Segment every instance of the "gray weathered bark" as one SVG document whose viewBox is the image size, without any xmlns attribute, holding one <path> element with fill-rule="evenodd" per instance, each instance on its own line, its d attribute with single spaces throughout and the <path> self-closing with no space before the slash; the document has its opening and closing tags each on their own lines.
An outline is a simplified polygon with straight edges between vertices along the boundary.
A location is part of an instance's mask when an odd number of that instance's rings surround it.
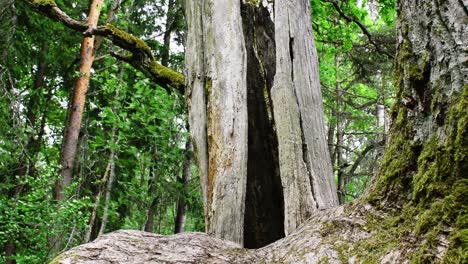
<svg viewBox="0 0 468 264">
<path fill-rule="evenodd" d="M 260 249 L 253 250 L 243 249 L 237 244 L 227 241 L 214 238 L 202 233 L 182 233 L 170 236 L 164 236 L 138 231 L 119 231 L 107 234 L 98 238 L 94 242 L 76 247 L 56 258 L 52 263 L 78 263 L 82 264 L 103 263 L 219 263 L 341 263 L 345 260 L 351 263 L 360 263 L 352 245 L 368 238 L 374 234 L 366 228 L 366 216 L 371 215 L 378 219 L 382 217 L 369 206 L 353 208 L 355 212 L 351 213 L 343 207 L 337 207 L 320 211 L 315 211 L 313 217 L 304 225 L 287 237 Z M 401 252 L 390 252 L 386 255 L 381 257 L 379 263 L 403 263 L 404 258 Z"/>
<path fill-rule="evenodd" d="M 286 235 L 295 230 L 297 226 L 309 218 L 312 212 L 318 208 L 328 208 L 338 204 L 336 189 L 333 180 L 332 168 L 327 146 L 323 116 L 323 108 L 318 71 L 318 64 L 310 20 L 310 2 L 305 0 L 280 0 L 275 2 L 275 21 L 277 64 L 275 82 L 272 91 L 272 99 L 279 146 L 279 154 L 281 178 L 284 190 L 285 212 L 285 231 Z"/>
<path fill-rule="evenodd" d="M 306 0 L 292 3 L 277 2 L 276 27 L 266 7 L 246 1 L 196 1 L 186 0 L 186 9 L 189 28 L 186 53 L 187 72 L 187 96 L 191 131 L 201 179 L 204 199 L 206 228 L 209 233 L 221 238 L 233 237 L 235 242 L 244 243 L 249 247 L 258 247 L 269 243 L 292 231 L 318 208 L 327 208 L 338 204 L 324 130 L 323 112 L 317 68 L 317 59 L 311 31 L 309 4 Z M 288 15 L 295 16 L 295 21 L 288 21 Z M 277 88 L 272 89 L 274 77 Z"/>
<path fill-rule="evenodd" d="M 189 118 L 193 141 L 199 164 L 204 196 L 206 224 L 207 232 L 221 238 L 243 243 L 244 214 L 244 205 L 247 176 L 247 121 L 246 56 L 240 11 L 240 2 L 236 1 L 221 0 L 213 1 L 187 1 L 187 16 L 189 23 L 189 37 L 187 45 L 187 75 Z"/>
</svg>

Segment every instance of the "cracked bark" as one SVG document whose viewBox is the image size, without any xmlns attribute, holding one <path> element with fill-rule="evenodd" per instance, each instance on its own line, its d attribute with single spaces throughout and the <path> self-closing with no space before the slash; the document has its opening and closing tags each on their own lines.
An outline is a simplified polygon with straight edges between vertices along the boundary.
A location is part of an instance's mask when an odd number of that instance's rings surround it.
<svg viewBox="0 0 468 264">
<path fill-rule="evenodd" d="M 300 22 L 281 21 L 293 9 L 283 2 L 278 3 L 288 8 L 276 14 L 277 32 L 275 37 L 275 27 L 265 6 L 248 3 L 234 5 L 233 22 L 226 23 L 226 11 L 218 8 L 217 2 L 207 1 L 187 1 L 187 14 L 189 29 L 187 47 L 187 95 L 190 126 L 203 187 L 207 231 L 217 237 L 228 238 L 228 233 L 236 233 L 237 242 L 249 247 L 259 247 L 272 242 L 291 232 L 318 208 L 325 208 L 338 204 L 334 188 L 330 161 L 324 132 L 323 111 L 319 87 L 315 49 L 307 46 L 312 44 L 310 23 L 307 18 L 310 14 L 308 3 L 302 2 L 293 3 L 305 7 L 293 14 L 301 18 Z M 228 95 L 233 92 L 242 94 L 248 98 L 238 106 L 247 110 L 247 117 L 241 116 L 239 120 L 247 123 L 248 134 L 240 134 L 242 145 L 235 145 L 223 131 L 243 132 L 236 128 L 232 130 L 232 104 Z M 250 157 L 237 164 L 242 171 L 241 176 L 230 169 L 232 154 L 224 152 L 231 149 Z M 240 212 L 244 216 L 221 228 L 214 222 L 223 221 L 230 210 Z M 242 84 L 234 88 L 221 85 L 219 79 L 222 74 L 230 75 L 230 80 L 242 79 Z M 226 189 L 216 189 L 217 184 L 235 186 L 241 193 L 247 188 L 245 196 Z M 223 38 L 241 39 L 237 44 L 239 48 L 233 48 L 221 43 Z M 239 71 L 230 63 L 238 63 Z M 281 25 L 290 25 L 286 32 Z M 274 78 L 277 89 L 272 88 Z M 242 25 L 242 33 L 236 30 Z M 232 36 L 233 28 L 236 36 Z M 248 148 L 244 147 L 248 140 Z"/>
<path fill-rule="evenodd" d="M 247 171 L 247 124 L 246 54 L 242 29 L 242 23 L 240 13 L 240 2 L 223 0 L 221 1 L 201 1 L 202 3 L 187 2 L 187 10 L 194 9 L 198 14 L 193 17 L 194 26 L 198 26 L 192 34 L 195 38 L 200 34 L 199 39 L 194 39 L 194 45 L 188 40 L 187 49 L 189 53 L 198 53 L 201 49 L 205 51 L 200 58 L 195 58 L 194 63 L 201 62 L 202 66 L 194 65 L 194 68 L 188 68 L 188 78 L 199 78 L 192 86 L 193 90 L 189 100 L 189 117 L 191 129 L 201 127 L 202 131 L 192 129 L 192 135 L 201 169 L 200 174 L 202 180 L 207 185 L 203 190 L 205 199 L 205 212 L 207 232 L 221 238 L 243 243 L 244 206 Z M 198 76 L 192 76 L 191 71 L 199 71 Z M 195 121 L 198 114 L 203 116 L 199 122 Z M 189 55 L 187 59 L 189 65 L 191 64 Z M 192 16 L 189 11 L 188 17 Z"/>
<path fill-rule="evenodd" d="M 325 133 L 323 117 L 323 106 L 320 89 L 317 57 L 314 44 L 310 20 L 310 5 L 308 1 L 301 0 L 291 1 L 280 1 L 275 1 L 275 20 L 277 69 L 272 92 L 272 100 L 279 144 L 279 160 L 281 176 L 284 191 L 285 221 L 284 225 L 286 236 L 312 215 L 310 214 L 318 208 L 328 208 L 338 204 L 331 165 Z"/>
</svg>

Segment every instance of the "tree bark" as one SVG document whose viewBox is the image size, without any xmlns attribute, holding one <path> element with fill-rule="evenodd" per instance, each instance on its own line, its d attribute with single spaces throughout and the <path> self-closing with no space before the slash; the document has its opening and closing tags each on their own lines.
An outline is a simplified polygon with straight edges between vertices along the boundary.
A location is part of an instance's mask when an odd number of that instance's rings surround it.
<svg viewBox="0 0 468 264">
<path fill-rule="evenodd" d="M 309 4 L 304 2 L 294 3 L 304 7 L 295 16 L 302 18 L 301 22 L 282 21 L 287 15 L 292 6 L 280 2 L 276 17 L 276 31 L 267 8 L 260 4 L 245 3 L 240 5 L 231 2 L 234 12 L 226 14 L 226 5 L 208 1 L 187 1 L 186 6 L 189 29 L 186 54 L 187 70 L 187 95 L 191 132 L 201 178 L 205 209 L 205 220 L 208 232 L 220 238 L 229 238 L 238 243 L 243 243 L 249 247 L 258 247 L 273 242 L 293 230 L 318 208 L 325 208 L 337 204 L 336 189 L 333 182 L 331 166 L 324 132 L 323 111 L 319 87 L 315 49 L 308 46 L 312 42 L 301 34 L 312 37 L 311 33 Z M 232 224 L 219 225 L 228 215 Z M 297 43 L 290 42 L 290 34 L 297 34 Z M 237 186 L 235 192 L 225 185 Z M 298 53 L 296 59 L 290 57 L 294 52 Z M 277 89 L 272 89 L 274 77 Z M 231 93 L 241 100 L 231 99 Z M 227 45 L 225 39 L 235 40 Z M 281 25 L 288 25 L 286 32 Z M 237 166 L 237 170 L 231 170 L 232 166 Z M 248 134 L 244 131 L 246 123 Z M 238 213 L 244 215 L 242 220 Z M 229 23 L 224 22 L 228 18 Z"/>
<path fill-rule="evenodd" d="M 194 147 L 199 165 L 203 191 L 207 232 L 217 237 L 243 244 L 243 236 L 246 186 L 247 178 L 247 117 L 246 56 L 240 11 L 240 2 L 223 0 L 217 1 L 186 1 L 187 18 L 189 22 L 187 48 L 187 83 L 190 88 L 187 92 L 190 124 Z"/>
<path fill-rule="evenodd" d="M 331 163 L 327 145 L 323 115 L 323 104 L 320 89 L 317 58 L 311 26 L 310 15 L 310 2 L 305 0 L 298 0 L 292 1 L 280 0 L 275 2 L 275 20 L 277 69 L 272 94 L 272 100 L 279 145 L 279 160 L 281 176 L 284 192 L 285 219 L 284 227 L 286 236 L 290 233 L 308 218 L 318 208 L 328 208 L 338 204 L 336 189 L 334 184 Z"/>
<path fill-rule="evenodd" d="M 73 90 L 73 94 L 69 108 L 69 115 L 65 129 L 65 134 L 62 146 L 60 161 L 61 166 L 60 177 L 56 183 L 54 189 L 54 198 L 58 201 L 62 201 L 65 197 L 64 189 L 71 184 L 75 158 L 84 107 L 91 74 L 91 69 L 94 59 L 94 54 L 93 49 L 95 36 L 88 36 L 83 38 L 80 55 L 80 76 L 76 81 Z M 101 0 L 93 0 L 91 3 L 88 18 L 88 25 L 91 29 L 97 27 L 100 12 L 103 1 Z"/>
<path fill-rule="evenodd" d="M 109 162 L 105 173 L 104 180 L 103 184 L 105 184 L 105 199 L 103 211 L 103 215 L 101 220 L 101 224 L 99 229 L 98 236 L 99 236 L 105 233 L 105 231 L 108 219 L 108 213 L 111 196 L 113 182 L 115 179 L 115 151 L 111 149 L 111 153 L 109 158 Z M 97 207 L 98 207 L 101 195 L 101 190 L 96 199 L 96 207 L 92 215 L 91 219 L 94 223 L 93 215 L 95 219 L 96 211 Z M 115 129 L 113 130 L 112 140 L 115 136 Z M 92 230 L 92 226 L 90 226 L 89 233 L 90 235 Z M 89 239 L 88 236 L 85 238 Z"/>
</svg>

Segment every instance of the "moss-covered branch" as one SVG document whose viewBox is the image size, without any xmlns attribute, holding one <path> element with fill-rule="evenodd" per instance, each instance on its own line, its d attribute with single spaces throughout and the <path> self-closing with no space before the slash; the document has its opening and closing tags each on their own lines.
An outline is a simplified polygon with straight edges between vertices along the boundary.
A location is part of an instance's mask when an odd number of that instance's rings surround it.
<svg viewBox="0 0 468 264">
<path fill-rule="evenodd" d="M 156 60 L 153 55 L 151 48 L 141 39 L 131 34 L 117 28 L 109 24 L 95 28 L 89 28 L 87 24 L 73 19 L 60 9 L 57 5 L 54 0 L 23 0 L 34 10 L 56 21 L 60 22 L 70 29 L 81 32 L 86 36 L 93 35 L 97 35 L 105 37 L 112 41 L 116 45 L 130 52 L 131 56 L 125 56 L 125 61 L 129 63 L 134 67 L 143 73 L 154 82 L 169 91 L 171 86 L 180 93 L 184 95 L 185 87 L 185 80 L 182 74 L 160 64 Z"/>
</svg>

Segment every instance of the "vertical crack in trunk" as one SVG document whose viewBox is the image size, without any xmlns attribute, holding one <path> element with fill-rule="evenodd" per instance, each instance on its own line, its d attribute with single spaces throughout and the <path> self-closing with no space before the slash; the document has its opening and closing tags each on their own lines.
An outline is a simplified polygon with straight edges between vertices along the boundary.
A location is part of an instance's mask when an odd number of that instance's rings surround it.
<svg viewBox="0 0 468 264">
<path fill-rule="evenodd" d="M 276 67 L 274 36 L 274 25 L 266 8 L 261 5 L 243 4 L 242 9 L 243 28 L 247 52 L 247 79 L 248 101 L 248 154 L 249 152 L 247 179 L 246 208 L 244 219 L 244 246 L 248 248 L 258 248 L 282 238 L 284 234 L 283 196 L 280 176 L 279 172 L 278 145 L 274 128 L 274 122 L 271 105 L 270 94 Z"/>
<path fill-rule="evenodd" d="M 301 104 L 300 104 L 296 89 L 294 71 L 294 66 L 295 60 L 294 62 L 295 38 L 291 34 L 292 29 L 290 23 L 291 19 L 288 11 L 289 45 L 289 53 L 291 65 L 290 70 L 291 78 L 292 82 L 292 86 L 294 97 L 296 103 L 299 108 L 298 115 L 300 130 L 302 146 L 302 159 L 305 165 L 307 175 L 306 175 L 309 180 L 309 183 L 311 187 L 311 192 L 314 199 L 316 201 L 316 196 L 314 192 L 313 183 L 313 179 L 311 174 L 312 172 L 311 164 L 308 155 L 308 148 L 305 137 L 304 132 L 303 120 L 302 113 Z M 308 218 L 310 213 L 308 209 L 304 207 L 305 218 Z M 313 207 L 318 209 L 318 204 L 315 202 L 313 202 Z"/>
</svg>

